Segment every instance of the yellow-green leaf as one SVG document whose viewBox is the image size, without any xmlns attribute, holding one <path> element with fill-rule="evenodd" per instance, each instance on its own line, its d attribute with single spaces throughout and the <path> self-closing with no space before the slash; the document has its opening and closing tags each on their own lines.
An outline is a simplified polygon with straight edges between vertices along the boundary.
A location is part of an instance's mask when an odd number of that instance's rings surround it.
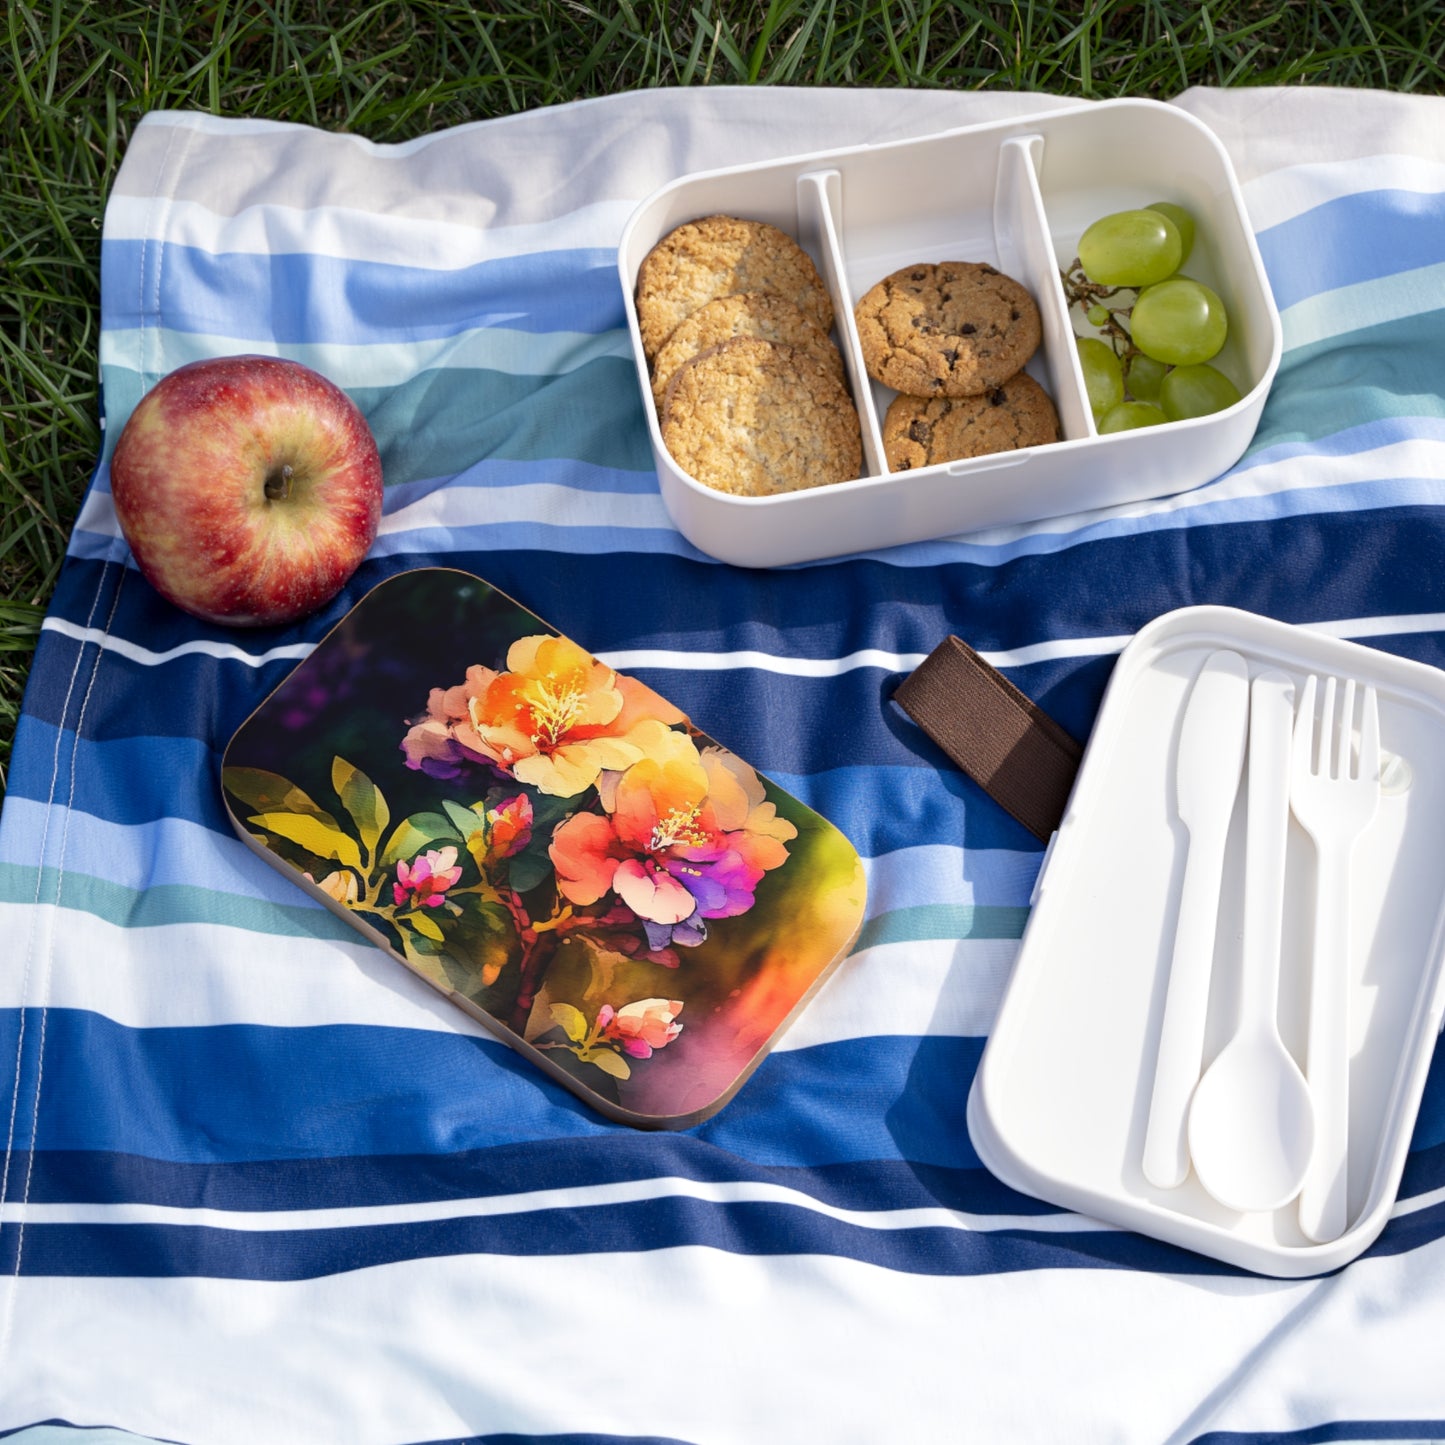
<svg viewBox="0 0 1445 1445">
<path fill-rule="evenodd" d="M 401 859 L 409 859 L 426 850 L 433 842 L 433 836 L 415 826 L 411 819 L 404 819 L 397 826 L 387 843 L 379 860 L 382 865 L 390 865 Z"/>
<path fill-rule="evenodd" d="M 444 935 L 438 923 L 431 917 L 423 913 L 418 912 L 408 915 L 407 920 L 416 931 L 426 937 L 438 942 L 444 941 Z"/>
<path fill-rule="evenodd" d="M 570 1040 L 575 1043 L 581 1043 L 587 1036 L 588 1026 L 584 1015 L 575 1006 L 565 1003 L 553 1003 L 550 1008 L 550 1013 L 554 1023 L 561 1027 Z"/>
<path fill-rule="evenodd" d="M 347 811 L 355 822 L 363 845 L 369 851 L 374 850 L 390 819 L 389 809 L 382 794 L 367 775 L 338 755 L 332 764 L 332 784 Z"/>
<path fill-rule="evenodd" d="M 281 812 L 261 814 L 248 820 L 269 832 L 300 845 L 319 859 L 335 859 L 360 871 L 361 859 L 357 843 L 334 823 L 306 814 Z"/>
<path fill-rule="evenodd" d="M 334 824 L 334 819 L 301 789 L 279 774 L 258 768 L 231 766 L 224 769 L 223 780 L 226 789 L 257 812 L 290 812 L 319 818 Z"/>
<path fill-rule="evenodd" d="M 624 1080 L 630 1078 L 630 1068 L 626 1060 L 620 1055 L 610 1050 L 600 1050 L 590 1055 L 586 1061 L 592 1063 L 604 1072 L 620 1080 Z"/>
</svg>

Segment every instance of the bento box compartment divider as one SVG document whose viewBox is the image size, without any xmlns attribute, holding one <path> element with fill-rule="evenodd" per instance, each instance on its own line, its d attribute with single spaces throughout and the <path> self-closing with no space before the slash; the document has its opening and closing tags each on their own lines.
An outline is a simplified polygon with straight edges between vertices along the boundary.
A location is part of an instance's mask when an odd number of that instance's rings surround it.
<svg viewBox="0 0 1445 1445">
<path fill-rule="evenodd" d="M 881 476 L 886 470 L 880 422 L 870 382 L 862 360 L 862 350 L 854 316 L 853 301 L 847 282 L 846 258 L 842 245 L 842 174 L 837 168 L 801 173 L 796 180 L 800 244 L 813 253 L 820 265 L 833 302 L 840 347 L 860 420 L 865 476 Z"/>
<path fill-rule="evenodd" d="M 1033 292 L 1040 315 L 1043 336 L 1042 353 L 1063 439 L 1072 440 L 1096 435 L 1051 236 L 1038 178 L 1045 142 L 1041 134 L 1008 137 L 1000 143 L 994 207 L 995 241 L 1002 270 L 1024 282 Z"/>
</svg>

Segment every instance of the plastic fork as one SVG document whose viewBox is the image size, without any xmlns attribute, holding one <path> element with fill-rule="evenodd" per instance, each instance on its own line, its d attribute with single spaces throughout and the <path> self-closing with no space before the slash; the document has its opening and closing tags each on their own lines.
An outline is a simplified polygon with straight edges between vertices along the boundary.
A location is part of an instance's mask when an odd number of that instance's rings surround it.
<svg viewBox="0 0 1445 1445">
<path fill-rule="evenodd" d="M 1377 700 L 1374 687 L 1363 687 L 1357 755 L 1353 747 L 1356 682 L 1348 678 L 1339 690 L 1335 676 L 1325 678 L 1317 728 L 1316 709 L 1317 677 L 1307 678 L 1296 716 L 1289 797 L 1295 817 L 1313 840 L 1317 856 L 1312 964 L 1305 1073 L 1315 1102 L 1316 1145 L 1298 1203 L 1300 1228 L 1312 1240 L 1323 1243 L 1343 1235 L 1347 1224 L 1349 1025 L 1350 870 L 1355 844 L 1374 818 L 1380 795 L 1380 756 Z M 1337 691 L 1342 691 L 1341 705 L 1336 709 Z"/>
</svg>

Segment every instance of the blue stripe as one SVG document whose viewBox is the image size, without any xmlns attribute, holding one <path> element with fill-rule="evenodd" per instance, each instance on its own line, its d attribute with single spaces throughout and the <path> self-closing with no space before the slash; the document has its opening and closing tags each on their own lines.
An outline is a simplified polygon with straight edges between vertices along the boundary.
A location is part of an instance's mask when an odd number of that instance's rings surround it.
<svg viewBox="0 0 1445 1445">
<path fill-rule="evenodd" d="M 548 251 L 439 270 L 307 254 L 214 253 L 171 242 L 164 247 L 164 265 L 144 289 L 136 281 L 147 273 L 145 240 L 110 240 L 101 247 L 101 281 L 107 330 L 130 329 L 159 321 L 171 329 L 251 341 L 383 345 L 448 336 L 491 325 L 532 332 L 604 332 L 626 325 L 614 249 L 603 248 Z M 152 261 L 163 248 L 150 245 Z"/>
<path fill-rule="evenodd" d="M 1338 197 L 1259 233 L 1256 237 L 1277 305 L 1282 310 L 1310 296 L 1445 261 L 1445 194 L 1395 190 L 1371 190 Z"/>
<path fill-rule="evenodd" d="M 55 1417 L 0 1431 L 0 1439 L 8 1439 L 19 1445 L 94 1445 L 183 1445 L 157 1436 L 141 1436 L 115 1426 L 91 1423 L 80 1425 Z M 549 1433 L 541 1435 L 507 1432 L 422 1442 L 416 1445 L 696 1445 L 675 1437 L 601 1434 L 590 1432 Z"/>
<path fill-rule="evenodd" d="M 471 553 L 499 550 L 564 553 L 575 552 L 594 555 L 636 553 L 640 562 L 647 556 L 668 555 L 708 564 L 709 558 L 668 527 L 581 526 L 560 518 L 554 521 L 497 522 L 448 527 L 422 526 L 378 538 L 371 551 L 373 557 L 410 557 L 419 552 L 443 558 L 452 552 Z"/>
<path fill-rule="evenodd" d="M 135 1155 L 182 1162 L 452 1153 L 550 1139 L 625 1136 L 507 1047 L 487 1039 L 435 1031 L 348 1025 L 289 1027 L 230 1025 L 131 1029 L 85 1010 L 51 1009 L 45 1014 L 45 1055 L 66 1065 L 46 1070 L 34 1140 L 30 1139 L 29 1108 L 21 1108 L 17 1147 Z M 964 1119 L 967 1089 L 982 1043 L 976 1039 L 887 1037 L 773 1053 L 721 1113 L 694 1131 L 699 1139 L 760 1163 L 788 1167 L 903 1157 L 949 1169 L 978 1168 Z M 26 1031 L 22 1099 L 32 1097 L 41 1031 L 37 1013 Z M 15 1057 L 21 1014 L 0 1010 L 0 1057 Z"/>
<path fill-rule="evenodd" d="M 256 1025 L 132 1029 L 85 1010 L 50 1009 L 45 1017 L 45 1054 L 66 1064 L 47 1071 L 33 1141 L 24 1108 L 17 1148 L 95 1153 L 195 1164 L 459 1154 L 545 1141 L 627 1139 L 624 1150 L 672 1152 L 677 1146 L 606 1123 L 515 1053 L 494 1041 L 443 1032 L 348 1025 L 280 1028 Z M 724 1110 L 688 1135 L 755 1164 L 786 1170 L 895 1159 L 955 1171 L 980 1168 L 965 1122 L 966 1097 L 983 1043 L 979 1039 L 893 1036 L 839 1042 L 772 1053 Z M 1418 1150 L 1439 1149 L 1445 1126 L 1445 1058 L 1436 1058 L 1415 1141 Z M 36 1014 L 27 1030 L 22 1100 L 32 1096 L 41 1029 Z M 21 1014 L 0 1010 L 0 1057 L 15 1057 Z M 1430 1155 L 1411 1185 L 1428 1187 L 1442 1159 Z"/>
<path fill-rule="evenodd" d="M 73 734 L 23 715 L 17 730 L 9 784 L 10 792 L 41 802 L 51 801 L 57 771 L 59 786 L 54 801 L 83 798 L 87 812 L 113 823 L 157 822 L 170 816 L 226 834 L 233 833 L 221 805 L 219 786 L 220 755 L 204 744 L 188 738 L 129 738 L 106 742 L 76 741 Z"/>
<path fill-rule="evenodd" d="M 1189 1445 L 1327 1445 L 1331 1442 L 1347 1445 L 1365 1441 L 1405 1441 L 1412 1445 L 1425 1445 L 1429 1442 L 1445 1439 L 1445 1416 L 1431 1419 L 1360 1420 L 1335 1421 L 1294 1430 L 1250 1432 L 1228 1431 L 1211 1431 L 1193 1438 Z"/>
<path fill-rule="evenodd" d="M 575 458 L 609 469 L 653 473 L 653 459 L 645 425 L 636 370 L 630 359 L 603 355 L 556 374 L 531 374 L 464 368 L 432 370 L 398 380 L 393 386 L 351 387 L 348 393 L 366 417 L 377 441 L 387 488 L 431 478 L 464 473 L 488 459 L 535 461 L 557 457 L 565 467 Z M 111 416 L 127 417 L 142 395 L 142 377 L 128 370 L 106 367 L 104 381 Z"/>
<path fill-rule="evenodd" d="M 1173 508 L 1090 524 L 1072 533 L 1034 533 L 1014 543 L 985 546 L 957 541 L 924 542 L 853 554 L 857 559 L 881 562 L 893 567 L 922 568 L 962 564 L 998 566 L 1014 557 L 1060 554 L 1089 543 L 1139 537 L 1145 534 L 1341 512 L 1358 513 L 1381 509 L 1435 507 L 1445 500 L 1445 482 L 1433 474 L 1407 476 L 1376 476 L 1318 487 L 1298 487 L 1191 502 L 1187 509 Z M 669 555 L 713 566 L 722 566 L 667 525 L 582 525 L 559 514 L 532 520 L 475 522 L 438 526 L 422 523 L 386 533 L 373 544 L 370 557 L 414 560 L 419 553 L 446 564 L 459 555 L 519 551 L 566 555 L 635 554 L 639 566 L 650 557 Z M 87 561 L 116 559 L 118 544 L 109 533 L 80 531 L 72 535 L 68 555 Z M 817 564 L 807 563 L 788 569 L 812 573 Z"/>
<path fill-rule="evenodd" d="M 1413 397 L 1414 409 L 1396 414 L 1388 414 L 1360 423 L 1305 436 L 1293 435 L 1291 426 L 1274 424 L 1281 420 L 1292 389 L 1288 373 L 1297 365 L 1303 367 L 1321 350 L 1337 349 L 1329 343 L 1315 343 L 1292 352 L 1282 364 L 1285 382 L 1277 380 L 1250 448 L 1231 473 L 1245 472 L 1267 465 L 1361 456 L 1373 450 L 1410 441 L 1445 442 L 1445 418 L 1433 412 L 1434 398 Z M 1386 323 L 1408 325 L 1413 332 L 1415 318 L 1406 323 Z M 1348 336 L 1339 339 L 1347 350 Z M 1377 328 L 1369 327 L 1366 332 L 1373 336 Z"/>
<path fill-rule="evenodd" d="M 17 1151 L 11 1162 L 12 1176 L 27 1178 L 31 1202 L 90 1204 L 131 1203 L 241 1211 L 300 1210 L 429 1203 L 677 1178 L 709 1184 L 757 1183 L 777 1186 L 836 1209 L 859 1211 L 946 1208 L 981 1215 L 1057 1215 L 1055 1207 L 1012 1191 L 982 1168 L 949 1168 L 896 1160 L 866 1160 L 833 1165 L 775 1166 L 756 1162 L 692 1134 L 613 1131 L 596 1137 L 537 1141 L 433 1154 L 189 1163 L 94 1151 Z"/>
<path fill-rule="evenodd" d="M 0 1231 L 0 1269 L 33 1277 L 205 1277 L 279 1281 L 315 1278 L 410 1260 L 493 1253 L 515 1257 L 560 1257 L 698 1246 L 755 1257 L 815 1255 L 851 1259 L 890 1271 L 938 1277 L 963 1277 L 1039 1270 L 1121 1268 L 1190 1276 L 1241 1276 L 1244 1271 L 1126 1231 L 1008 1229 L 977 1231 L 941 1226 L 870 1227 L 783 1202 L 712 1202 L 674 1195 L 622 1203 L 535 1209 L 489 1216 L 341 1227 L 253 1231 L 189 1225 L 27 1223 L 22 1258 L 16 1259 L 19 1230 Z M 1445 1235 L 1445 1206 L 1393 1221 L 1366 1256 L 1381 1257 L 1418 1247 Z"/>
<path fill-rule="evenodd" d="M 764 571 L 730 568 L 670 556 L 509 551 L 378 559 L 365 563 L 343 595 L 319 614 L 294 628 L 221 633 L 168 606 L 133 572 L 128 573 L 112 631 L 157 652 L 197 638 L 229 640 L 259 652 L 280 643 L 320 638 L 371 586 L 411 566 L 444 565 L 477 574 L 595 653 L 651 648 L 706 651 L 755 650 L 787 656 L 835 658 L 880 645 L 898 653 L 923 655 L 952 631 L 983 652 L 1002 651 L 1055 638 L 1127 636 L 1168 609 L 1207 602 L 1233 606 L 1292 622 L 1437 612 L 1441 602 L 1433 551 L 1445 537 L 1445 517 L 1439 507 L 1403 507 L 1171 531 L 1087 542 L 1061 555 L 1020 557 L 999 568 L 966 563 L 934 568 L 895 567 L 876 560 L 843 560 L 827 567 Z M 54 614 L 81 625 L 91 618 L 99 564 L 69 559 L 57 587 Z M 722 696 L 731 697 L 736 678 L 724 675 Z M 877 629 L 880 614 L 888 618 L 886 642 Z"/>
<path fill-rule="evenodd" d="M 1434 612 L 1441 604 L 1431 539 L 1445 532 L 1440 509 L 1404 509 L 1361 516 L 1338 514 L 1097 543 L 1062 558 L 1025 558 L 1000 571 L 965 566 L 923 571 L 855 561 L 816 571 L 758 574 L 698 565 L 681 558 L 572 557 L 533 553 L 496 553 L 452 559 L 526 604 L 546 607 L 545 620 L 595 652 L 669 648 L 839 657 L 870 647 L 878 640 L 856 598 L 866 596 L 895 618 L 893 647 L 921 657 L 952 631 L 985 652 L 1048 638 L 1066 618 L 1077 637 L 1127 635 L 1171 607 L 1219 601 L 1292 622 Z M 939 761 L 900 712 L 883 706 L 900 677 L 869 668 L 828 679 L 798 679 L 759 670 L 640 672 L 713 734 L 765 772 L 803 773 L 859 759 Z M 217 749 L 292 665 L 282 661 L 263 670 L 194 658 L 170 664 L 197 683 L 147 701 L 136 665 L 108 656 L 87 709 L 87 733 L 181 732 L 207 736 Z M 1081 740 L 1090 729 L 1112 659 L 1092 656 L 1010 670 L 1020 685 Z M 159 652 L 216 633 L 164 603 L 137 574 L 128 573 L 111 630 Z M 26 702 L 26 712 L 51 723 L 60 719 L 77 644 L 46 631 Z M 319 638 L 371 585 L 405 568 L 378 560 L 366 564 L 341 599 L 301 627 L 227 635 L 259 653 L 280 643 Z M 112 585 L 95 564 L 70 560 L 61 572 L 55 613 L 81 625 L 95 616 L 95 587 Z M 1435 664 L 1445 661 L 1445 638 L 1425 633 L 1387 643 L 1390 648 Z M 670 600 L 681 594 L 695 598 L 683 618 Z M 1281 556 L 1293 556 L 1302 566 L 1282 573 Z"/>
<path fill-rule="evenodd" d="M 325 913 L 326 909 L 286 883 L 276 871 L 259 862 L 241 840 L 222 838 L 212 833 L 200 834 L 180 819 L 168 816 L 148 823 L 125 825 L 110 823 L 77 806 L 72 815 L 58 802 L 49 813 L 47 826 L 66 835 L 65 864 L 67 875 L 78 874 L 130 889 L 160 889 L 209 885 L 220 908 L 230 898 L 285 902 L 313 913 Z M 5 803 L 6 815 L 14 814 L 13 823 L 0 830 L 0 865 L 32 871 L 38 860 L 37 841 L 47 825 L 46 805 L 12 792 Z M 213 866 L 199 871 L 194 852 L 204 847 Z"/>
</svg>

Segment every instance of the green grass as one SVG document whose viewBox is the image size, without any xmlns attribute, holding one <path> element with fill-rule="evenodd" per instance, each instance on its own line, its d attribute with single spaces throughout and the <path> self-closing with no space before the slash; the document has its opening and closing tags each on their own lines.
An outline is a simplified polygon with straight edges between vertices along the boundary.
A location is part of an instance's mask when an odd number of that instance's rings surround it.
<svg viewBox="0 0 1445 1445">
<path fill-rule="evenodd" d="M 148 109 L 183 108 L 309 123 L 392 143 L 453 124 L 640 87 L 739 84 L 944 87 L 965 90 L 1032 89 L 1090 98 L 1130 94 L 1168 98 L 1190 85 L 1317 84 L 1445 93 L 1445 8 L 1435 0 L 1264 0 L 1231 4 L 1178 0 L 1106 0 L 1088 5 L 955 3 L 951 0 L 775 0 L 769 3 L 554 0 L 397 0 L 344 6 L 311 0 L 208 0 L 195 4 L 9 0 L 0 51 L 0 574 L 0 797 L 27 670 L 73 520 L 97 452 L 98 243 L 105 197 L 134 125 Z"/>
</svg>

